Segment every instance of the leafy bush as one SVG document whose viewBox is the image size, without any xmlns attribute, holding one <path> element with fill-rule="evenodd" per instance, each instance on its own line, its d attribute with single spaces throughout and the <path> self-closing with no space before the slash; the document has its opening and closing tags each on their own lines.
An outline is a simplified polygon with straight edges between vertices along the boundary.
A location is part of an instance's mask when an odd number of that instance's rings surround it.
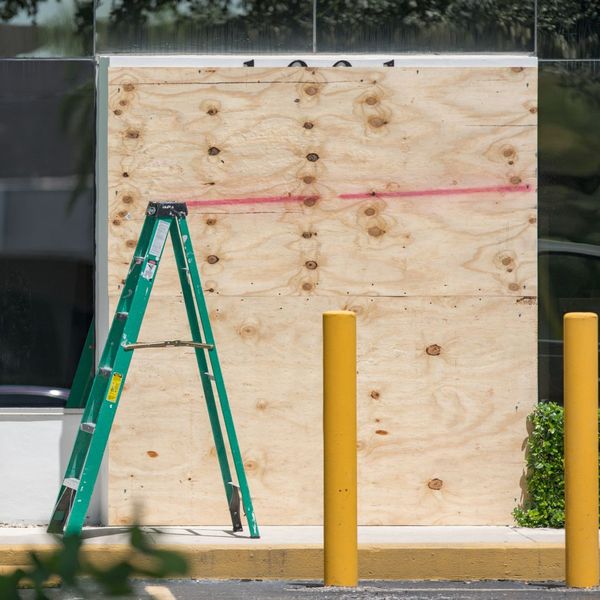
<svg viewBox="0 0 600 600">
<path fill-rule="evenodd" d="M 564 527 L 564 411 L 562 406 L 552 402 L 539 404 L 528 418 L 530 433 L 527 446 L 527 496 L 523 506 L 514 509 L 513 515 L 518 525 L 526 527 L 546 527 L 559 528 Z"/>
<path fill-rule="evenodd" d="M 155 548 L 150 544 L 146 536 L 139 527 L 133 527 L 130 531 L 130 556 L 125 560 L 117 562 L 106 568 L 95 567 L 81 551 L 82 541 L 80 536 L 75 535 L 59 538 L 60 544 L 57 550 L 45 556 L 41 556 L 34 551 L 30 552 L 31 568 L 19 569 L 8 575 L 0 575 L 0 599 L 5 600 L 18 600 L 22 598 L 19 587 L 34 587 L 36 600 L 49 600 L 44 589 L 48 582 L 59 578 L 63 586 L 77 592 L 79 596 L 92 598 L 127 595 L 132 592 L 130 577 L 141 576 L 150 578 L 183 575 L 188 571 L 185 559 L 177 553 Z"/>
</svg>

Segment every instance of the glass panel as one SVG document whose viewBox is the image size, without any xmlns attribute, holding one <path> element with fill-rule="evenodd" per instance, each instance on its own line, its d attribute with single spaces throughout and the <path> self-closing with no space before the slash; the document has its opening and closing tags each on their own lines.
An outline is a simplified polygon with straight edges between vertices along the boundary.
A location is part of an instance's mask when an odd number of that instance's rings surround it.
<svg viewBox="0 0 600 600">
<path fill-rule="evenodd" d="M 317 0 L 317 47 L 319 52 L 404 52 L 408 51 L 429 52 L 504 52 L 508 51 L 533 52 L 534 0 L 507 3 L 500 0 L 484 0 L 477 2 L 469 0 L 366 0 L 359 2 L 344 0 Z"/>
<path fill-rule="evenodd" d="M 95 67 L 92 61 L 28 61 L 0 61 L 0 147 L 4 150 L 0 168 L 0 336 L 0 406 L 19 405 L 55 404 L 58 398 L 64 403 L 60 388 L 69 388 L 93 313 L 94 207 L 94 162 L 95 128 L 94 87 Z"/>
<path fill-rule="evenodd" d="M 600 62 L 586 62 L 540 63 L 539 112 L 539 273 L 540 400 L 562 401 L 562 314 L 571 311 L 600 312 Z"/>
<path fill-rule="evenodd" d="M 538 57 L 543 58 L 600 58 L 600 4 L 598 0 L 538 0 L 538 17 L 537 21 L 538 35 Z"/>
<path fill-rule="evenodd" d="M 68 57 L 91 56 L 93 52 L 93 0 L 0 0 L 0 57 Z"/>
<path fill-rule="evenodd" d="M 130 53 L 225 53 L 248 52 L 267 53 L 290 52 L 311 52 L 312 45 L 313 1 L 309 0 L 186 0 L 165 0 L 158 3 L 153 0 L 142 0 L 135 2 L 124 0 L 100 0 L 96 13 L 97 31 L 97 47 L 99 52 Z"/>
</svg>

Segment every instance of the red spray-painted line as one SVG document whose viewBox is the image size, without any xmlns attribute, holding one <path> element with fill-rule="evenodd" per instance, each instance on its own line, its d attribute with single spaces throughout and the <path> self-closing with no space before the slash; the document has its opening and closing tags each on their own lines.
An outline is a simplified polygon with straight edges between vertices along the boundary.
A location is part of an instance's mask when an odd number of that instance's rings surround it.
<svg viewBox="0 0 600 600">
<path fill-rule="evenodd" d="M 316 195 L 284 195 L 280 196 L 258 197 L 231 198 L 227 199 L 186 200 L 188 207 L 216 206 L 237 205 L 250 205 L 254 204 L 302 202 L 309 200 L 316 201 L 320 198 Z"/>
<path fill-rule="evenodd" d="M 531 190 L 528 184 L 521 185 L 506 185 L 479 187 L 457 188 L 449 188 L 402 191 L 356 193 L 348 194 L 340 194 L 338 198 L 347 199 L 357 199 L 375 197 L 385 198 L 386 197 L 410 197 L 433 196 L 439 196 L 460 195 L 482 193 L 505 192 L 523 192 Z"/>
<path fill-rule="evenodd" d="M 530 191 L 531 186 L 527 184 L 520 185 L 502 185 L 481 187 L 451 188 L 382 192 L 368 192 L 340 194 L 338 198 L 351 200 L 376 197 L 383 198 L 393 198 L 435 196 L 445 196 L 484 193 L 503 192 L 513 193 Z M 298 203 L 308 201 L 316 202 L 320 197 L 316 195 L 281 195 L 279 196 L 254 197 L 196 200 L 186 200 L 188 207 L 244 205 L 249 205 L 275 203 Z"/>
</svg>

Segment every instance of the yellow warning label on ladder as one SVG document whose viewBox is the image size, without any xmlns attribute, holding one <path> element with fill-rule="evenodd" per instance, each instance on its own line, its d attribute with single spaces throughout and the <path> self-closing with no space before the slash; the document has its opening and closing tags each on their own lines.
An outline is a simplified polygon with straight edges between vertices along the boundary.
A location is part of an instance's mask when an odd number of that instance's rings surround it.
<svg viewBox="0 0 600 600">
<path fill-rule="evenodd" d="M 122 381 L 123 378 L 121 374 L 115 372 L 112 377 L 107 397 L 108 402 L 115 402 L 118 396 Z"/>
</svg>

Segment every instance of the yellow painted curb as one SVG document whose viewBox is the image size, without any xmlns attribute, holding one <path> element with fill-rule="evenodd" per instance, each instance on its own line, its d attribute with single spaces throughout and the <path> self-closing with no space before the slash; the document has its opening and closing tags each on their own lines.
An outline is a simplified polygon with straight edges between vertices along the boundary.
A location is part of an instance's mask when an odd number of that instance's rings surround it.
<svg viewBox="0 0 600 600">
<path fill-rule="evenodd" d="M 471 580 L 496 579 L 541 581 L 564 580 L 564 546 L 559 544 L 489 545 L 463 545 L 443 546 L 430 544 L 414 545 L 363 545 L 359 547 L 359 579 L 416 580 Z M 319 546 L 263 546 L 252 548 L 245 546 L 230 546 L 158 545 L 158 547 L 177 552 L 187 559 L 189 567 L 188 578 L 244 579 L 323 579 L 323 549 Z M 56 547 L 47 545 L 34 547 L 20 546 L 0 548 L 0 571 L 4 573 L 28 563 L 28 551 L 33 550 L 41 556 L 50 552 Z M 97 566 L 107 566 L 128 556 L 130 551 L 125 545 L 91 544 L 83 547 L 83 554 Z M 142 558 L 140 564 L 150 565 L 150 559 Z"/>
</svg>

